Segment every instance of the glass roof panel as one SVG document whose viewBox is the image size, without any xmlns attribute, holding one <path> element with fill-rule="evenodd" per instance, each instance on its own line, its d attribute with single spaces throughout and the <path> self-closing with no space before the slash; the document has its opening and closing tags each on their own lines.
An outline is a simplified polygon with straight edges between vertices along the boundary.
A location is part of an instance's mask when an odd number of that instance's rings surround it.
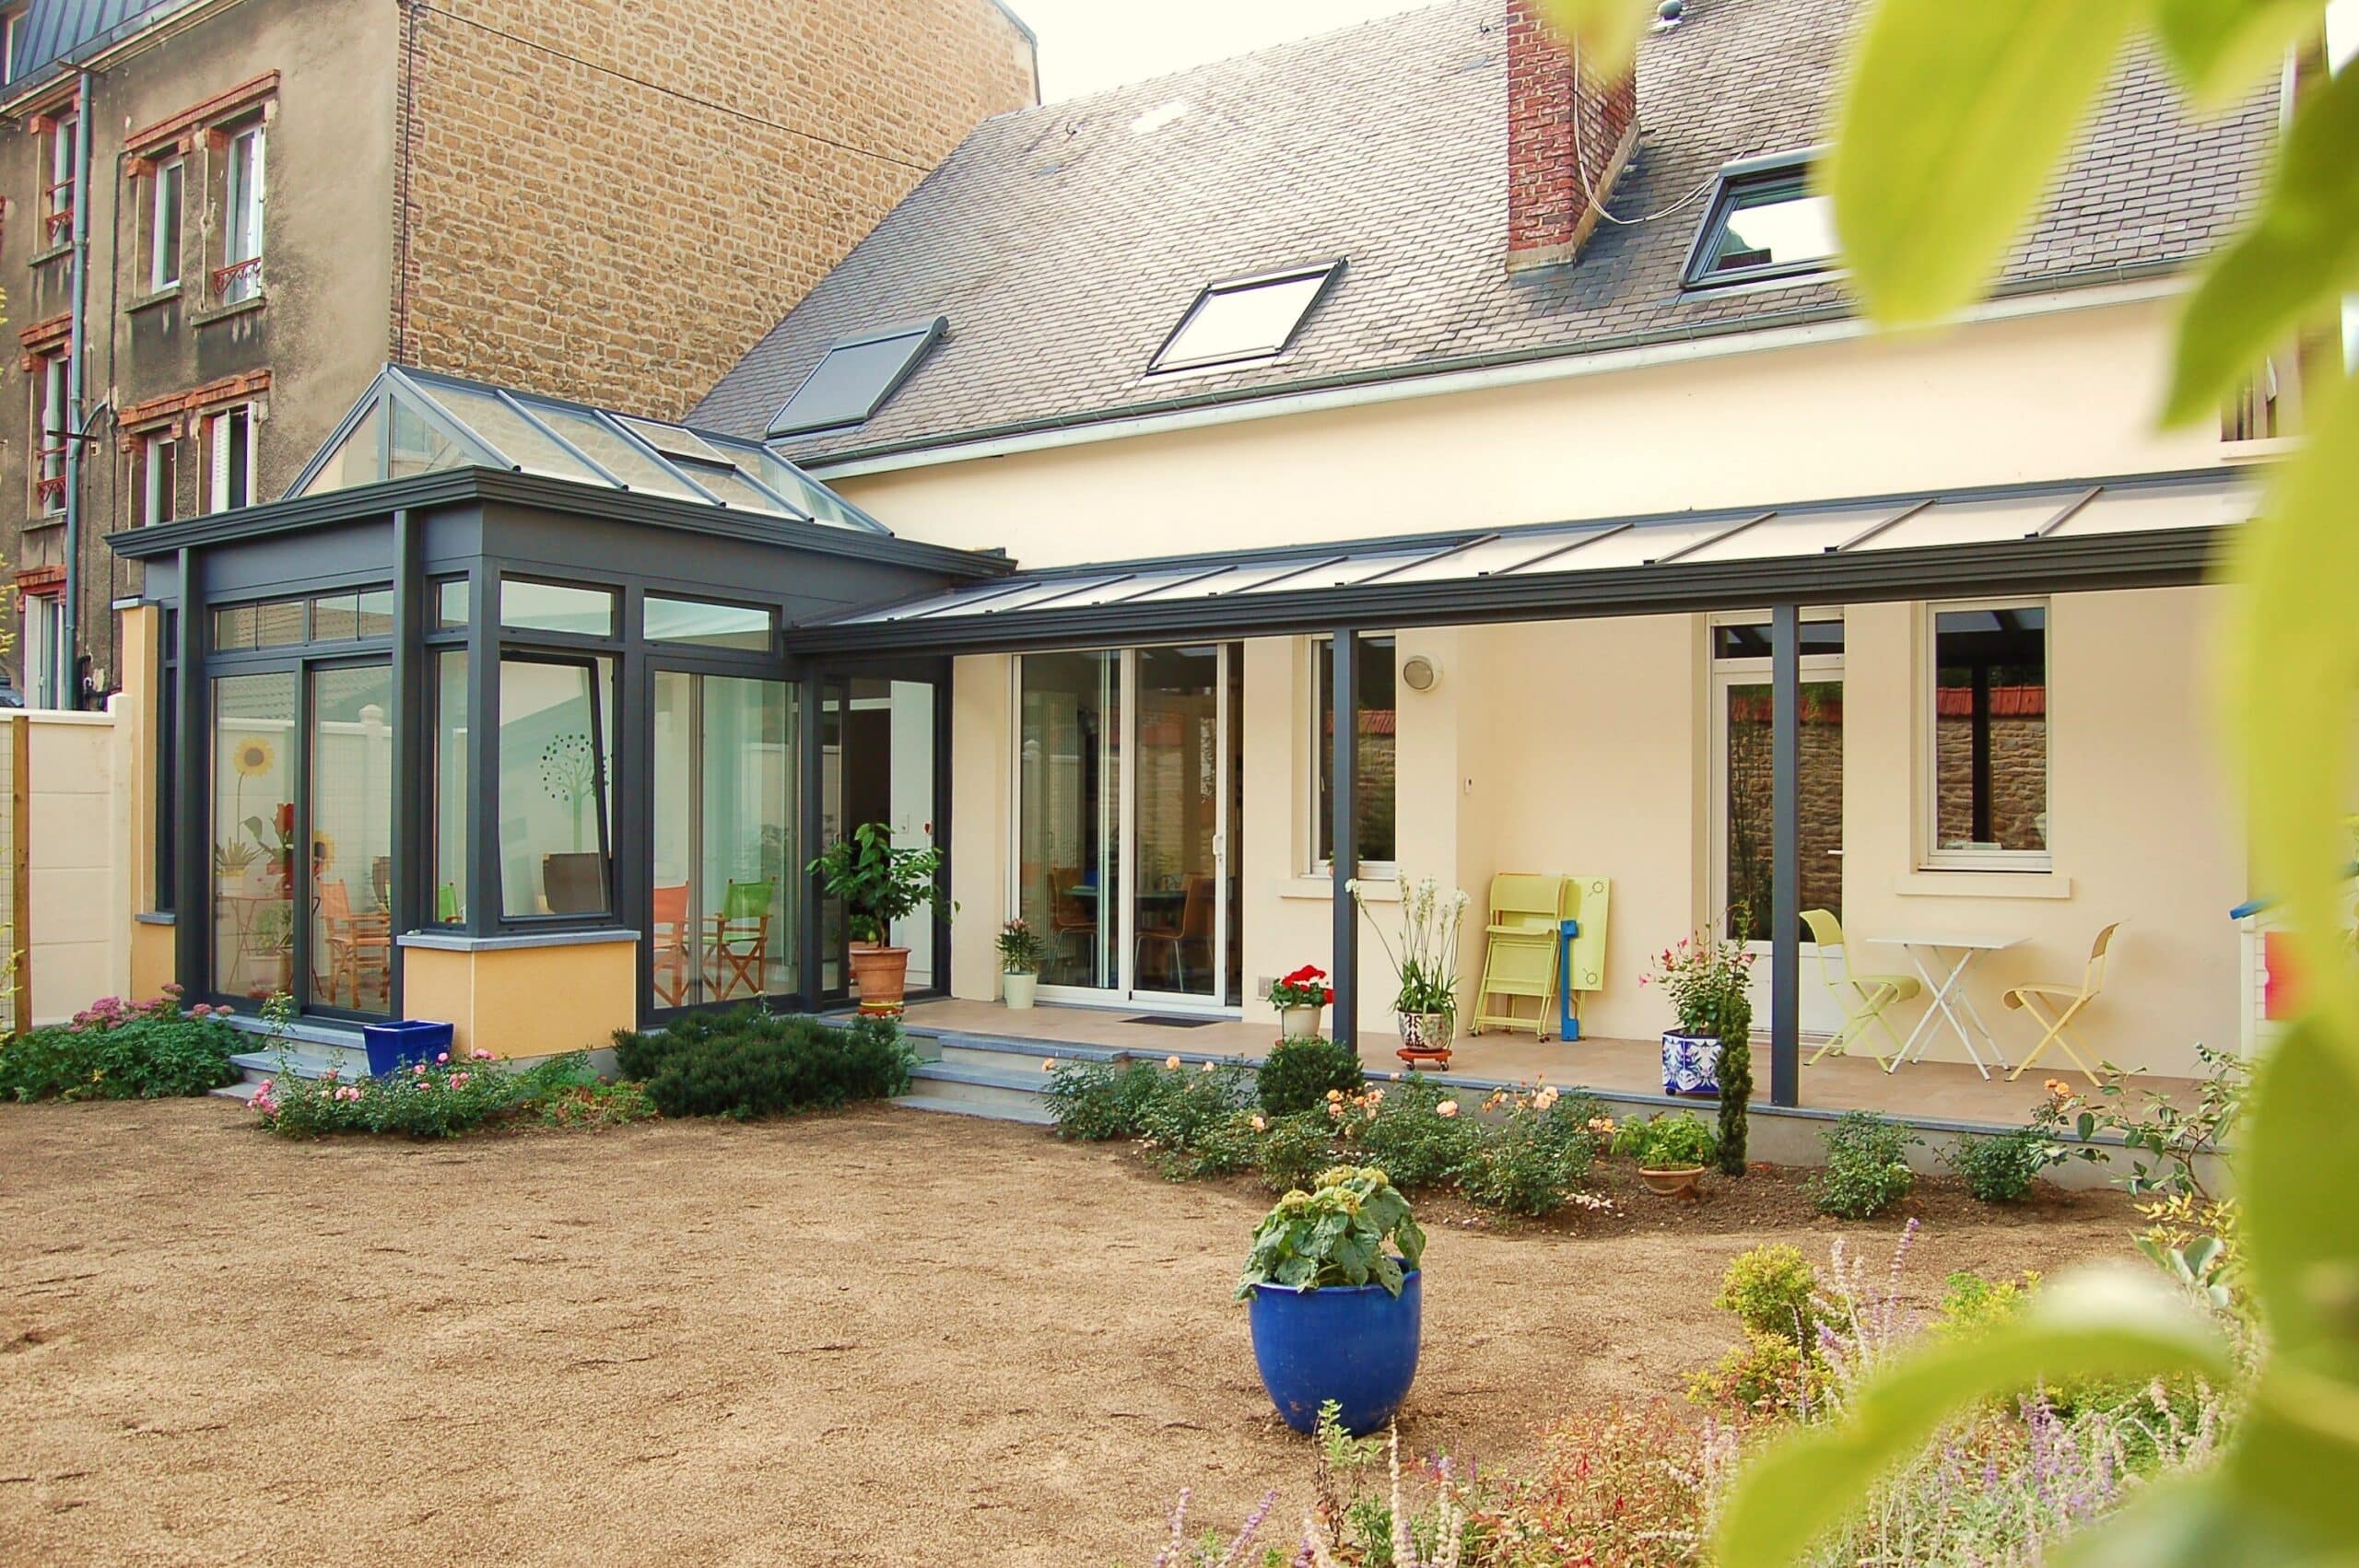
<svg viewBox="0 0 2359 1568">
<path fill-rule="evenodd" d="M 1324 561 L 1306 570 L 1238 588 L 1236 591 L 1249 592 L 1309 591 L 1351 585 L 1408 564 L 1423 560 L 1434 554 L 1434 546 L 1414 551 L 1363 552 Z"/>
<path fill-rule="evenodd" d="M 709 499 L 663 463 L 642 451 L 594 415 L 582 410 L 527 400 L 533 413 L 629 488 L 698 501 Z"/>
<path fill-rule="evenodd" d="M 729 461 L 719 450 L 685 427 L 618 415 L 616 420 L 665 455 L 722 465 Z"/>
<path fill-rule="evenodd" d="M 1774 558 L 1813 555 L 1837 548 L 1878 523 L 1898 514 L 1899 506 L 1783 510 L 1756 524 L 1702 546 L 1680 557 L 1680 563 Z"/>
<path fill-rule="evenodd" d="M 1164 602 L 1211 596 L 1249 589 L 1275 578 L 1299 570 L 1314 557 L 1298 555 L 1291 559 L 1249 563 L 1213 570 L 1211 576 L 1205 576 L 1203 569 L 1180 575 L 1168 583 L 1139 593 L 1128 602 Z"/>
<path fill-rule="evenodd" d="M 2252 485 L 2225 478 L 2216 484 L 2107 487 L 2062 523 L 2050 537 L 2070 537 L 2108 533 L 2230 525 L 2250 520 L 2256 508 L 2259 494 Z"/>
<path fill-rule="evenodd" d="M 1596 527 L 1571 530 L 1524 531 L 1494 538 L 1411 565 L 1387 578 L 1385 581 L 1403 583 L 1474 579 L 1508 570 L 1559 549 L 1573 540 L 1596 533 Z"/>
<path fill-rule="evenodd" d="M 300 493 L 304 495 L 314 495 L 370 483 L 383 477 L 381 454 L 379 450 L 382 404 L 372 405 L 352 428 L 340 446 L 327 457 Z"/>
<path fill-rule="evenodd" d="M 732 465 L 691 463 L 685 465 L 685 471 L 715 497 L 732 507 L 780 516 L 794 516 L 790 509 L 754 484 Z"/>
<path fill-rule="evenodd" d="M 995 584 L 962 597 L 964 605 L 955 603 L 931 610 L 913 610 L 898 618 L 907 618 L 921 614 L 931 620 L 946 614 L 995 614 L 1007 610 L 1035 606 L 1062 608 L 1070 602 L 1067 597 L 1119 580 L 1129 580 L 1128 574 L 1105 574 L 1057 578 L 1023 584 L 1006 591 L 1006 584 Z"/>
<path fill-rule="evenodd" d="M 575 458 L 557 442 L 491 392 L 438 382 L 429 387 L 432 397 L 452 419 L 469 427 L 515 466 L 546 475 L 612 487 L 605 479 Z"/>
<path fill-rule="evenodd" d="M 757 473 L 764 482 L 792 503 L 804 509 L 815 521 L 836 526 L 885 532 L 883 525 L 831 490 L 815 481 L 798 468 L 769 452 L 761 452 Z"/>
<path fill-rule="evenodd" d="M 1725 532 L 1745 520 L 1723 514 L 1714 518 L 1642 525 L 1618 530 L 1561 555 L 1535 562 L 1517 574 L 1536 576 L 1568 571 L 1600 570 L 1645 565 Z"/>
<path fill-rule="evenodd" d="M 2033 496 L 1940 501 L 1919 511 L 1851 548 L 1861 551 L 2002 542 L 2036 533 L 2071 497 L 2070 493 L 2048 492 Z"/>
<path fill-rule="evenodd" d="M 398 478 L 487 461 L 450 438 L 397 391 L 392 398 L 393 408 L 390 477 Z"/>
</svg>

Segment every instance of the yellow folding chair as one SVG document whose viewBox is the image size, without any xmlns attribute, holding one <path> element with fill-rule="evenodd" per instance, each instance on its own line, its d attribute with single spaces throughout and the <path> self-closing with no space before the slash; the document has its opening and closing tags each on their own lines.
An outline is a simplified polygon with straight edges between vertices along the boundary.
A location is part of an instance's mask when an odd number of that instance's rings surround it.
<svg viewBox="0 0 2359 1568">
<path fill-rule="evenodd" d="M 2098 1075 L 2070 1041 L 2065 1029 L 2101 991 L 2110 942 L 2121 921 L 2107 925 L 2096 936 L 2079 987 L 2064 984 L 2029 984 L 2008 990 L 2002 999 L 2007 1008 L 2023 1010 L 2046 1031 L 2036 1046 L 2010 1074 L 2010 1081 L 2020 1077 L 2051 1044 L 2060 1047 L 2094 1085 L 2102 1086 Z"/>
<path fill-rule="evenodd" d="M 1532 1030 L 1537 1038 L 1546 1039 L 1556 997 L 1559 924 L 1571 914 L 1565 876 L 1503 872 L 1495 876 L 1491 886 L 1485 968 L 1469 1034 L 1479 1035 L 1487 1027 Z M 1533 998 L 1536 1011 L 1528 1016 L 1518 1012 L 1517 1000 Z"/>
<path fill-rule="evenodd" d="M 1813 1065 L 1829 1053 L 1848 1056 L 1850 1046 L 1860 1041 L 1871 1027 L 1881 1028 L 1895 1048 L 1890 1059 L 1871 1046 L 1871 1054 L 1888 1072 L 1894 1069 L 1905 1044 L 1885 1015 L 1891 1006 L 1915 999 L 1923 989 L 1920 979 L 1906 975 L 1862 975 L 1850 966 L 1844 933 L 1834 913 L 1824 909 L 1804 910 L 1802 917 L 1816 948 L 1823 980 L 1846 1016 L 1842 1026 L 1807 1059 Z M 1833 955 L 1841 951 L 1844 962 L 1838 974 Z"/>
</svg>

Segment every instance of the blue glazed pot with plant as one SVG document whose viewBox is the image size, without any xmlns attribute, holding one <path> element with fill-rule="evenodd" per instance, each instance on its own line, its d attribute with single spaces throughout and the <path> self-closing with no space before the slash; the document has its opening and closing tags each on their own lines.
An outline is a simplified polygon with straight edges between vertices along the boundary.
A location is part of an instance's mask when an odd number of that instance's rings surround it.
<svg viewBox="0 0 2359 1568">
<path fill-rule="evenodd" d="M 1395 1415 L 1414 1381 L 1421 1341 L 1421 1258 L 1426 1240 L 1402 1194 L 1375 1167 L 1338 1166 L 1320 1175 L 1314 1190 L 1288 1192 L 1260 1223 L 1237 1295 L 1248 1301 L 1256 1361 L 1266 1390 L 1282 1417 L 1299 1433 L 1314 1433 L 1322 1403 L 1336 1403 L 1340 1426 L 1355 1435 L 1380 1429 Z"/>
</svg>

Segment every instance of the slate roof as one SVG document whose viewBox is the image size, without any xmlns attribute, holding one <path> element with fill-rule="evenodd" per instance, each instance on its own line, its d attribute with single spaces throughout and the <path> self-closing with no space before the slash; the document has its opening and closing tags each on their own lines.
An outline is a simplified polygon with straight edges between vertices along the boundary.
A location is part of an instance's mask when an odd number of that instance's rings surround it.
<svg viewBox="0 0 2359 1568">
<path fill-rule="evenodd" d="M 1506 0 L 1454 0 L 1309 40 L 984 123 L 725 376 L 688 417 L 699 425 L 754 438 L 833 341 L 893 321 L 944 314 L 949 333 L 885 407 L 860 427 L 782 442 L 788 456 L 816 462 L 1301 388 L 1819 318 L 1846 310 L 1838 284 L 1823 279 L 1683 294 L 1679 277 L 1709 192 L 1663 217 L 1601 228 L 1572 265 L 1506 272 Z M 2144 54 L 2125 62 L 2044 218 L 2008 263 L 2001 287 L 2033 289 L 2099 281 L 2180 263 L 2207 250 L 2233 225 L 2254 193 L 2274 123 L 2274 95 L 2266 91 L 2212 121 L 2187 121 L 2165 67 Z M 1731 159 L 1817 144 L 1854 0 L 1691 0 L 1684 23 L 1646 40 L 1639 66 L 1641 144 L 1607 205 L 1616 217 L 1642 217 L 1680 203 Z M 1233 369 L 1148 378 L 1148 359 L 1206 282 L 1342 255 L 1348 269 L 1282 359 Z"/>
<path fill-rule="evenodd" d="M 58 74 L 75 60 L 95 53 L 154 20 L 159 13 L 177 9 L 188 0 L 29 0 L 16 59 L 4 87 L 12 95 L 40 79 Z"/>
</svg>

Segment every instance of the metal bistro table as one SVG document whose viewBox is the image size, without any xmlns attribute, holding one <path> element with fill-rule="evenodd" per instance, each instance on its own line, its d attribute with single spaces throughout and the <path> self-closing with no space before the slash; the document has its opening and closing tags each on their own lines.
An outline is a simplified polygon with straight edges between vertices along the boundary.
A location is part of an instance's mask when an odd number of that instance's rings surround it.
<svg viewBox="0 0 2359 1568">
<path fill-rule="evenodd" d="M 1990 1066 L 1977 1049 L 1974 1036 L 1978 1034 L 1991 1059 L 2002 1071 L 2010 1065 L 1971 1000 L 1960 988 L 1963 977 L 1978 957 L 2020 945 L 2023 938 L 1951 933 L 1915 933 L 1871 938 L 1872 942 L 1902 948 L 1930 990 L 1929 1005 L 1886 1071 L 1910 1060 L 1920 1060 L 1936 1030 L 1936 1018 L 1946 1018 L 1983 1078 L 1991 1078 Z M 1947 975 L 1937 977 L 1936 969 L 1948 961 Z"/>
</svg>

